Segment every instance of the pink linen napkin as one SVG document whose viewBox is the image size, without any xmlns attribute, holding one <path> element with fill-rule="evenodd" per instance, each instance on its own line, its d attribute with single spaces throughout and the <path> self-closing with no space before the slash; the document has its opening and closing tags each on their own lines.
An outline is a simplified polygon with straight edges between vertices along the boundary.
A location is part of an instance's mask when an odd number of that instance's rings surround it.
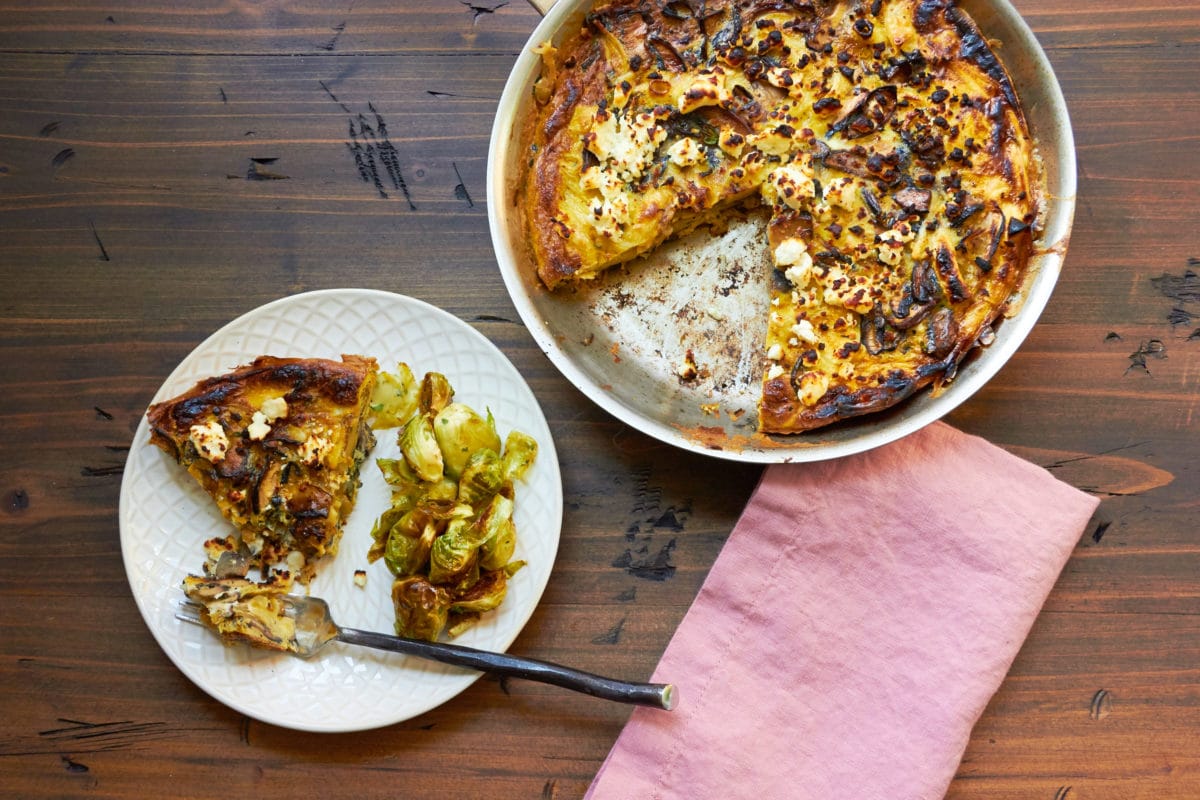
<svg viewBox="0 0 1200 800">
<path fill-rule="evenodd" d="M 829 462 L 769 467 L 654 673 L 653 681 L 676 683 L 680 700 L 674 712 L 636 709 L 587 793 L 588 800 L 776 800 L 935 800 L 942 798 L 957 769 L 973 726 L 1004 676 L 1099 500 L 1058 481 L 1049 472 L 940 422 L 878 450 Z"/>
</svg>

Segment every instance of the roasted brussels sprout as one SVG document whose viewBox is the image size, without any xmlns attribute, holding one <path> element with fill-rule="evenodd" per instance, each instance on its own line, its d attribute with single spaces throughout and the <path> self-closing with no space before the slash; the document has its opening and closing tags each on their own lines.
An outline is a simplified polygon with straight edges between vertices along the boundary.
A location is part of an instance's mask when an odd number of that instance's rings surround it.
<svg viewBox="0 0 1200 800">
<path fill-rule="evenodd" d="M 368 552 L 368 560 L 373 562 L 384 555 L 392 529 L 408 510 L 393 504 L 393 506 L 386 510 L 375 523 L 371 531 L 372 545 Z"/>
<path fill-rule="evenodd" d="M 441 451 L 447 474 L 456 479 L 460 476 L 471 455 L 480 449 L 489 449 L 496 453 L 501 452 L 501 443 L 490 414 L 486 420 L 467 405 L 460 403 L 451 403 L 441 410 L 433 420 L 433 431 Z"/>
<path fill-rule="evenodd" d="M 446 632 L 449 638 L 456 638 L 479 621 L 482 615 L 478 612 L 452 612 L 448 616 Z"/>
<path fill-rule="evenodd" d="M 450 500 L 437 500 L 427 496 L 420 499 L 416 506 L 402 515 L 393 526 L 393 530 L 400 530 L 411 536 L 419 535 L 431 522 L 441 532 L 451 520 L 468 518 L 473 515 L 473 510 L 467 506 L 460 506 Z"/>
<path fill-rule="evenodd" d="M 393 459 L 381 457 L 377 459 L 378 466 L 386 482 L 392 487 L 393 491 L 408 491 L 414 489 L 418 489 L 421 479 L 408 464 L 405 459 Z"/>
<path fill-rule="evenodd" d="M 451 599 L 447 591 L 418 576 L 413 576 L 395 581 L 392 588 L 392 597 L 396 612 L 396 631 L 398 635 L 434 641 L 439 637 L 447 621 Z"/>
<path fill-rule="evenodd" d="M 420 386 L 419 399 L 419 408 L 422 413 L 433 417 L 449 404 L 454 394 L 454 390 L 444 375 L 430 372 L 425 375 Z"/>
<path fill-rule="evenodd" d="M 512 520 L 508 519 L 494 529 L 491 536 L 484 541 L 480 549 L 480 567 L 486 570 L 496 570 L 501 569 L 510 562 L 515 552 L 516 534 L 515 525 Z"/>
<path fill-rule="evenodd" d="M 504 483 L 504 475 L 500 457 L 494 451 L 484 448 L 471 455 L 459 479 L 457 487 L 457 497 L 460 503 L 477 506 L 487 502 L 499 492 Z"/>
<path fill-rule="evenodd" d="M 399 439 L 400 448 L 409 466 L 422 480 L 430 482 L 440 481 L 444 473 L 444 464 L 442 451 L 434 434 L 433 424 L 428 416 L 420 415 L 411 419 L 402 430 Z"/>
<path fill-rule="evenodd" d="M 519 431 L 514 430 L 509 432 L 505 442 L 502 459 L 504 478 L 510 481 L 521 480 L 536 457 L 538 448 L 537 441 L 530 436 Z"/>
<path fill-rule="evenodd" d="M 507 575 L 503 569 L 482 572 L 479 578 L 470 589 L 463 592 L 454 598 L 450 606 L 450 610 L 457 613 L 490 611 L 498 607 L 505 597 L 507 588 Z"/>
<path fill-rule="evenodd" d="M 475 538 L 481 543 L 488 541 L 498 534 L 506 523 L 511 523 L 514 507 L 514 502 L 501 494 L 497 494 L 491 500 L 487 508 L 472 522 Z"/>
<path fill-rule="evenodd" d="M 424 484 L 424 488 L 425 492 L 424 496 L 427 500 L 451 503 L 457 503 L 459 492 L 459 486 L 457 482 L 447 477 L 443 477 L 440 481 Z"/>
<path fill-rule="evenodd" d="M 434 540 L 430 554 L 429 571 L 428 575 L 430 582 L 440 585 L 451 584 L 459 585 L 470 575 L 472 567 L 478 563 L 478 550 L 482 542 L 476 538 L 473 526 L 464 520 L 456 520 L 449 525 L 446 531 Z"/>
<path fill-rule="evenodd" d="M 432 547 L 437 535 L 437 527 L 433 522 L 429 522 L 418 536 L 412 536 L 394 527 L 388 538 L 384 553 L 385 562 L 393 574 L 399 577 L 411 576 L 425 570 L 429 560 Z"/>
<path fill-rule="evenodd" d="M 418 386 L 406 364 L 389 378 L 388 392 L 375 411 L 383 419 L 395 418 L 403 426 L 397 438 L 403 459 L 378 459 L 379 468 L 392 491 L 392 506 L 377 520 L 368 557 L 373 561 L 383 558 L 396 579 L 393 588 L 397 633 L 433 640 L 444 631 L 455 637 L 503 601 L 509 578 L 525 564 L 514 559 L 517 535 L 514 520 L 514 482 L 523 478 L 537 454 L 537 441 L 518 431 L 511 431 L 502 443 L 490 410 L 485 418 L 465 404 L 453 402 L 454 389 L 441 373 L 427 373 Z"/>
<path fill-rule="evenodd" d="M 371 423 L 373 428 L 382 429 L 399 427 L 406 423 L 418 410 L 419 389 L 418 384 L 408 364 L 400 363 L 394 373 L 380 372 L 377 376 L 376 386 L 370 405 L 372 416 Z"/>
</svg>

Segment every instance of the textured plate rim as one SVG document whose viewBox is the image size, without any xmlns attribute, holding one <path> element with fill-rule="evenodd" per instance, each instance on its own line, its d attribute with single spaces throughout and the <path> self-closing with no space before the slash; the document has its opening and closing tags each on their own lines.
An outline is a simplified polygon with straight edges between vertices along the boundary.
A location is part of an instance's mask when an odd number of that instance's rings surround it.
<svg viewBox="0 0 1200 800">
<path fill-rule="evenodd" d="M 434 317 L 470 338 L 502 369 L 510 373 L 523 398 L 523 409 L 539 422 L 542 430 L 538 432 L 540 475 L 551 503 L 550 514 L 544 523 L 546 566 L 501 640 L 500 650 L 507 650 L 519 635 L 538 606 L 549 580 L 561 536 L 562 512 L 562 483 L 556 450 L 545 415 L 527 382 L 503 352 L 480 332 L 449 312 L 416 298 L 381 290 L 353 288 L 314 290 L 281 297 L 245 312 L 216 330 L 188 353 L 156 390 L 152 403 L 177 393 L 182 377 L 192 373 L 190 367 L 223 340 L 254 322 L 259 317 L 324 298 L 347 298 L 365 295 L 386 303 L 405 305 L 420 314 Z M 159 626 L 152 615 L 154 598 L 139 590 L 133 579 L 142 572 L 132 561 L 134 540 L 129 521 L 132 492 L 129 467 L 134 461 L 136 447 L 150 447 L 147 418 L 143 412 L 133 438 L 120 491 L 118 520 L 123 563 L 130 589 L 141 616 L 162 651 L 183 674 L 209 696 L 241 714 L 278 727 L 317 733 L 333 733 L 369 730 L 406 721 L 451 700 L 478 680 L 483 673 L 455 671 L 444 674 L 446 688 L 432 700 L 358 723 L 330 723 L 289 719 L 237 699 L 205 679 L 197 666 L 170 647 L 170 631 Z M 294 659 L 299 664 L 319 663 L 320 656 L 309 662 Z M 212 636 L 212 647 L 225 647 Z M 245 353 L 247 360 L 260 354 Z M 186 388 L 197 379 L 189 377 Z M 438 369 L 432 364 L 420 368 Z M 197 552 L 197 565 L 203 556 Z M 280 659 L 294 660 L 289 655 Z"/>
</svg>

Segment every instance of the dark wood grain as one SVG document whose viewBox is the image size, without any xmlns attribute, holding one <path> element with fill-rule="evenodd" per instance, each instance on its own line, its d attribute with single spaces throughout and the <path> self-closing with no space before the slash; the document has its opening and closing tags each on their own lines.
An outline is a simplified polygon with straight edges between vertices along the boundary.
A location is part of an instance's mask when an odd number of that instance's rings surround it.
<svg viewBox="0 0 1200 800">
<path fill-rule="evenodd" d="M 618 676 L 649 675 L 752 491 L 760 470 L 676 452 L 611 419 L 558 374 L 520 324 L 495 267 L 487 225 L 484 176 L 491 123 L 507 72 L 539 17 L 522 0 L 175 3 L 13 3 L 0 7 L 0 465 L 0 795 L 26 798 L 243 796 L 581 798 L 630 710 L 540 685 L 485 679 L 439 709 L 381 731 L 334 736 L 294 733 L 249 720 L 208 698 L 168 661 L 149 634 L 128 591 L 118 538 L 117 501 L 126 449 L 147 402 L 179 360 L 218 326 L 266 301 L 308 289 L 357 286 L 402 292 L 444 307 L 496 342 L 526 377 L 551 422 L 561 458 L 566 502 L 563 541 L 547 594 L 512 650 Z M 1189 270 L 1200 273 L 1200 5 L 1127 0 L 1020 2 L 1056 70 L 1073 117 L 1080 179 L 1075 228 L 1059 288 L 1027 343 L 989 385 L 948 419 L 1104 498 L 999 692 L 979 723 L 949 795 L 953 800 L 1200 798 L 1200 301 L 1180 290 Z M 668 552 L 673 573 L 661 581 L 627 568 L 636 549 Z M 370 157 L 386 141 L 399 172 Z"/>
</svg>

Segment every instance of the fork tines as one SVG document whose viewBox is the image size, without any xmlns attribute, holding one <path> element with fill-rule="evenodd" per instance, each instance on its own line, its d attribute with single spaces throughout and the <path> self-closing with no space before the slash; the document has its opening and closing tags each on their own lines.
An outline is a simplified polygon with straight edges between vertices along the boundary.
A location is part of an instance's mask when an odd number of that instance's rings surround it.
<svg viewBox="0 0 1200 800">
<path fill-rule="evenodd" d="M 176 612 L 174 615 L 176 619 L 203 627 L 206 627 L 202 619 L 203 606 L 189 600 L 179 602 Z"/>
</svg>

